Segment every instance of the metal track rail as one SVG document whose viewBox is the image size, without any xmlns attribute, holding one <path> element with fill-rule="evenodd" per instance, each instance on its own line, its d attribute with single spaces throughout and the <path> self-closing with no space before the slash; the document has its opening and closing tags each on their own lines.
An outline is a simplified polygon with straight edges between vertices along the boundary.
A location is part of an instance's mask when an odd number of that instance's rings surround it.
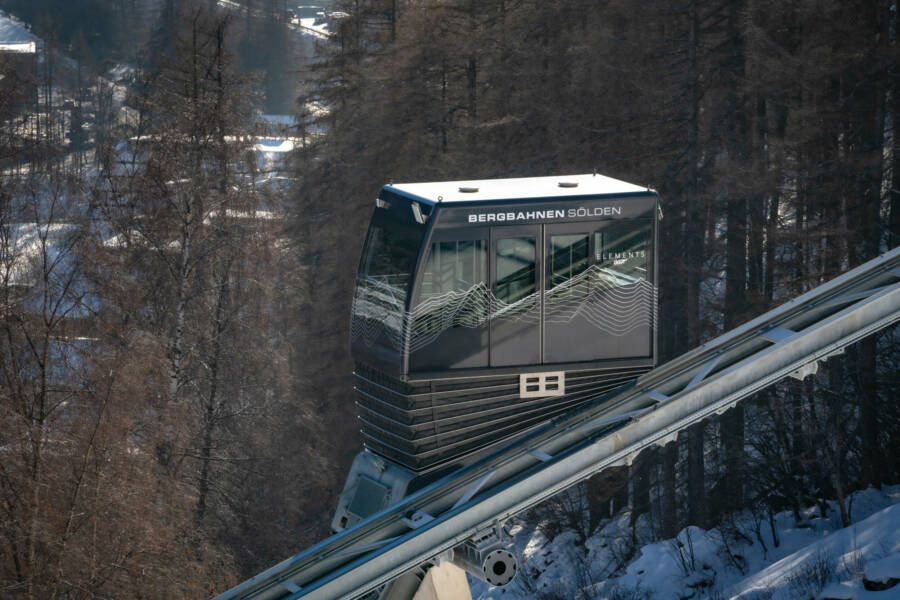
<svg viewBox="0 0 900 600">
<path fill-rule="evenodd" d="M 450 474 L 392 506 L 286 560 L 221 595 L 216 600 L 354 599 L 481 532 L 610 466 L 625 463 L 646 446 L 668 442 L 683 429 L 715 413 L 720 413 L 749 395 L 789 375 L 804 376 L 820 361 L 862 338 L 900 320 L 900 248 L 897 248 L 647 373 L 631 385 L 609 392 L 586 407 L 538 425 L 489 455 Z"/>
</svg>

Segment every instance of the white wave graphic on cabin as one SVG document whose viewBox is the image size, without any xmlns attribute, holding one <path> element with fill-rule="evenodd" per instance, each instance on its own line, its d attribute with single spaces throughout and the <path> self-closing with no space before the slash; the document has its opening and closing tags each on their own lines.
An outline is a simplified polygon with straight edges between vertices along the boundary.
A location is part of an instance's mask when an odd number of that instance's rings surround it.
<svg viewBox="0 0 900 600">
<path fill-rule="evenodd" d="M 408 335 L 410 352 L 418 351 L 432 343 L 445 331 L 454 327 L 478 328 L 492 319 L 539 324 L 541 319 L 538 292 L 533 293 L 510 304 L 500 299 L 482 282 L 464 290 L 448 292 L 425 299 L 409 312 L 404 309 L 404 291 L 383 281 L 368 279 L 359 281 L 353 303 L 352 338 L 368 345 L 374 344 L 381 333 L 392 347 L 400 352 Z M 545 292 L 543 298 L 545 322 L 553 324 L 566 324 L 580 317 L 604 333 L 615 336 L 623 336 L 640 327 L 656 327 L 656 287 L 644 279 L 631 277 L 598 265 L 592 265 L 582 273 Z"/>
</svg>

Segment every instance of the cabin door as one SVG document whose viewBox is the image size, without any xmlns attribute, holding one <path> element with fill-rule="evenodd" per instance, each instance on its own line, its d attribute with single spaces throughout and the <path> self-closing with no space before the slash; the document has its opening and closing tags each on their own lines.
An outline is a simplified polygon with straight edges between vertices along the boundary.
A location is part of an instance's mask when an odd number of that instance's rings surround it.
<svg viewBox="0 0 900 600">
<path fill-rule="evenodd" d="M 611 220 L 589 223 L 550 224 L 545 226 L 545 238 L 547 262 L 545 269 L 543 363 L 559 363 L 615 359 L 644 358 L 652 355 L 652 332 L 655 306 L 651 254 L 651 224 L 644 220 L 622 221 Z"/>
<path fill-rule="evenodd" d="M 541 275 L 542 271 L 541 258 L 541 226 L 521 226 L 517 227 L 494 227 L 491 231 L 491 271 L 493 275 L 491 300 L 490 347 L 490 365 L 494 367 L 501 366 L 532 365 L 541 363 L 541 316 L 542 312 Z"/>
</svg>

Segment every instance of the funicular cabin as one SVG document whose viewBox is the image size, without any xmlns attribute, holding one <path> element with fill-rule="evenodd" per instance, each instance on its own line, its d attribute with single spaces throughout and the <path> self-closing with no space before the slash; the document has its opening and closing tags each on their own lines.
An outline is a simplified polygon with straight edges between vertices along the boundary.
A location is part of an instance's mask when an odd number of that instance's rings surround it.
<svg viewBox="0 0 900 600">
<path fill-rule="evenodd" d="M 654 366 L 656 357 L 656 249 L 658 197 L 655 191 L 599 175 L 387 185 L 379 194 L 361 257 L 353 306 L 351 336 L 361 428 L 367 448 L 417 473 L 456 463 L 526 428 L 633 379 Z"/>
</svg>

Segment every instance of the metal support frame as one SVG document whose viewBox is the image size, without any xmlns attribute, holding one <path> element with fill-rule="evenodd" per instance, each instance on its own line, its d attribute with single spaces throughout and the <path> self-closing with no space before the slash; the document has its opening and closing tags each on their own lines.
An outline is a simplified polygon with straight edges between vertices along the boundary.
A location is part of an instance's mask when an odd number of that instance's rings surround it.
<svg viewBox="0 0 900 600">
<path fill-rule="evenodd" d="M 795 335 L 798 332 L 779 326 L 775 326 L 765 330 L 760 333 L 762 337 L 774 343 L 778 343 L 786 340 Z"/>
<path fill-rule="evenodd" d="M 723 412 L 747 396 L 787 376 L 798 373 L 864 337 L 900 320 L 900 250 L 895 249 L 644 375 L 636 385 L 607 394 L 585 408 L 535 428 L 490 455 L 447 476 L 351 528 L 320 543 L 219 596 L 217 600 L 349 599 L 359 597 L 459 544 L 485 528 L 499 523 L 609 466 L 624 463 L 647 446 L 665 443 L 681 430 L 711 415 Z M 406 515 L 422 512 L 432 518 L 413 527 Z M 285 595 L 287 581 L 301 588 Z"/>
<path fill-rule="evenodd" d="M 719 361 L 722 356 L 722 352 L 717 352 L 713 358 L 706 363 L 687 385 L 684 389 L 689 389 L 693 387 L 701 381 L 718 365 Z"/>
<path fill-rule="evenodd" d="M 529 448 L 529 452 L 543 462 L 551 461 L 553 457 L 545 452 L 535 448 Z"/>
</svg>

